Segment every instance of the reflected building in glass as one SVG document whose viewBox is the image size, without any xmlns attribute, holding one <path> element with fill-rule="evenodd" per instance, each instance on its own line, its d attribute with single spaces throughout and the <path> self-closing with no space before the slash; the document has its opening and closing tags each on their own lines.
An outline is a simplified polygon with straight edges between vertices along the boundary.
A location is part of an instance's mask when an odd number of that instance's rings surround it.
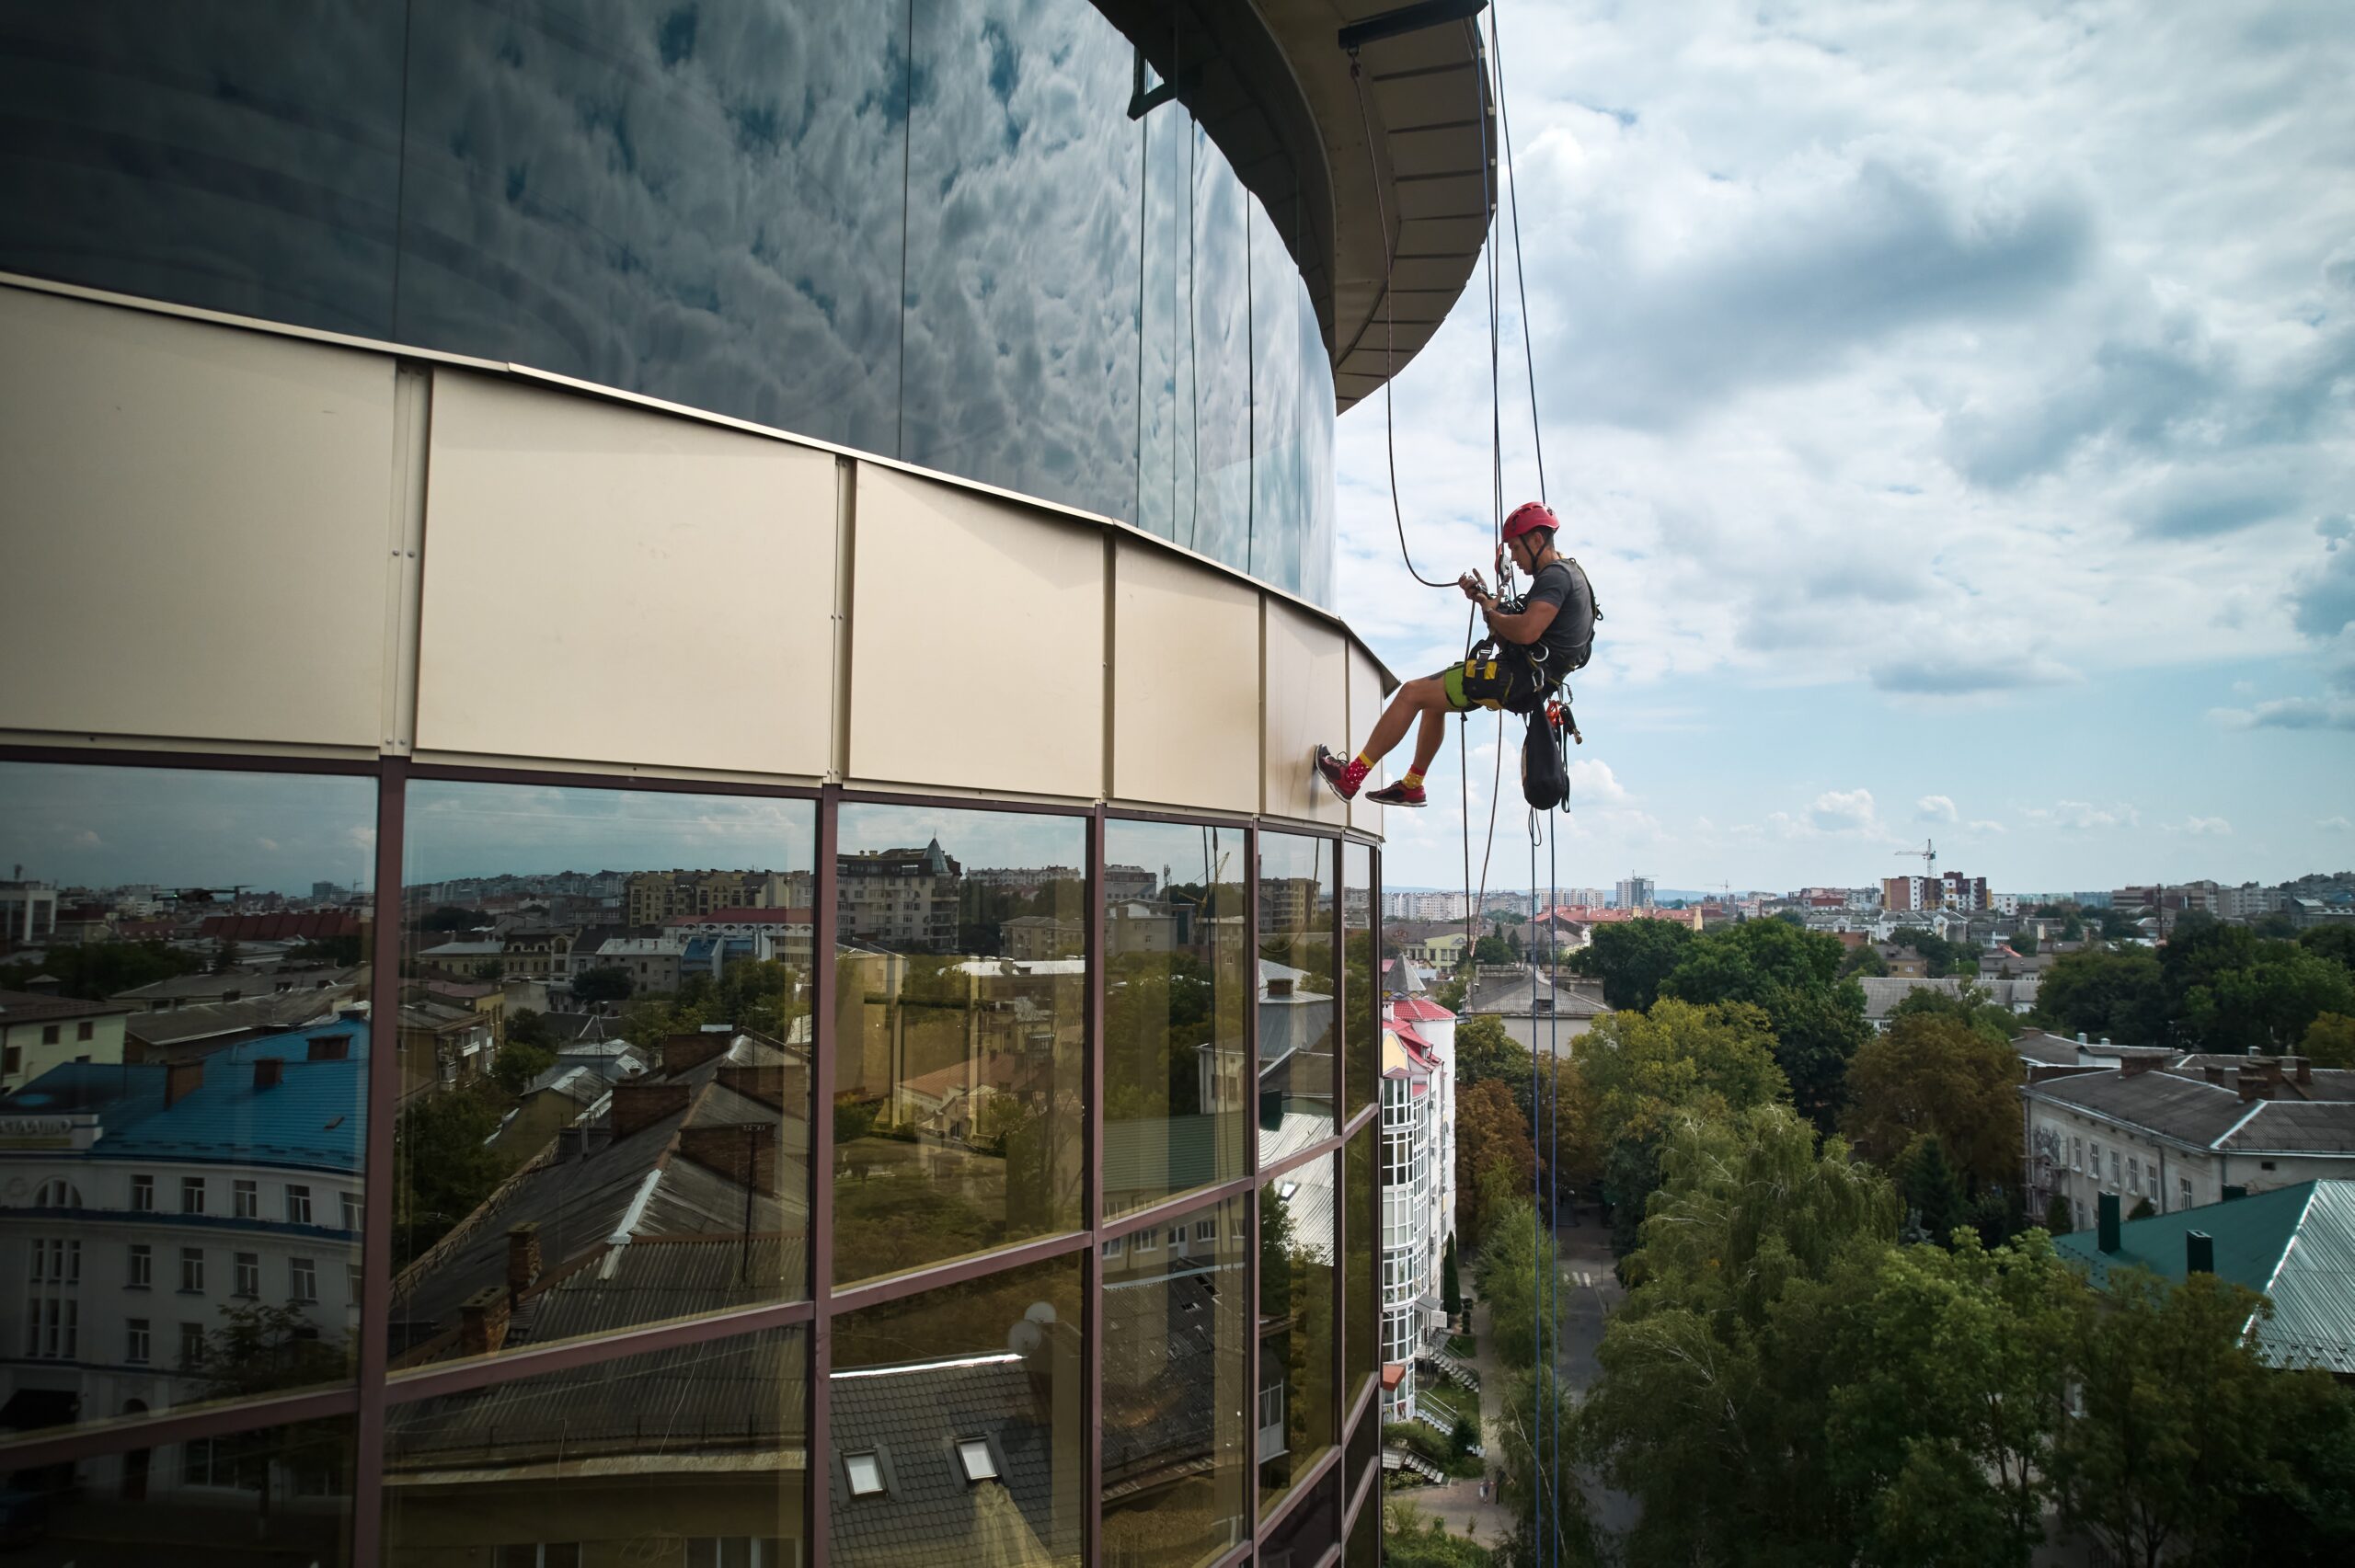
<svg viewBox="0 0 2355 1568">
<path fill-rule="evenodd" d="M 0 6 L 0 464 L 19 526 L 0 530 L 18 647 L 66 650 L 0 687 L 0 1535 L 35 1561 L 762 1567 L 961 1562 L 1191 1568 L 1374 1561 L 1386 1345 L 1384 1176 L 1421 1181 L 1386 1145 L 1379 811 L 1314 785 L 1308 749 L 1363 732 L 1396 681 L 1334 605 L 1334 419 L 1413 358 L 1464 288 L 1488 225 L 1492 120 L 1477 34 L 1457 20 L 1341 49 L 1334 29 L 1382 7 L 1069 0 L 659 0 L 121 4 Z"/>
</svg>

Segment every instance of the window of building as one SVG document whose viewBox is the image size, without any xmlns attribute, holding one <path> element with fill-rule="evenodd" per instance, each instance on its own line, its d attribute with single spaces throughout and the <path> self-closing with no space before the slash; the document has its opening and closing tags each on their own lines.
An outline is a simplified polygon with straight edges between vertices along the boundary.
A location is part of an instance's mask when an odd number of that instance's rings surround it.
<svg viewBox="0 0 2355 1568">
<path fill-rule="evenodd" d="M 2138 1195 L 2141 1191 L 2141 1162 L 2138 1157 L 2130 1157 L 2127 1162 L 2128 1191 Z"/>
<path fill-rule="evenodd" d="M 247 1179 L 237 1179 L 233 1182 L 233 1209 L 235 1218 L 245 1219 L 258 1219 L 258 1182 Z"/>
<path fill-rule="evenodd" d="M 800 1561 L 799 1541 L 743 1537 L 688 1538 L 686 1568 L 797 1568 Z"/>
<path fill-rule="evenodd" d="M 42 1183 L 35 1194 L 35 1207 L 39 1208 L 74 1209 L 81 1207 L 81 1196 L 74 1184 L 62 1178 L 52 1178 Z"/>
<path fill-rule="evenodd" d="M 183 1322 L 179 1326 L 179 1364 L 186 1368 L 202 1366 L 205 1357 L 206 1332 L 201 1323 Z"/>
<path fill-rule="evenodd" d="M 1341 848 L 1343 951 L 1344 1119 L 1351 1117 L 1375 1103 L 1379 1095 L 1380 985 L 1373 949 L 1373 851 L 1364 844 L 1345 841 Z"/>
<path fill-rule="evenodd" d="M 22 1071 L 22 1047 L 15 1045 L 8 1045 L 0 1048 L 0 1075 L 12 1077 Z"/>
<path fill-rule="evenodd" d="M 1245 1172 L 1249 1097 L 1244 1032 L 1249 980 L 1246 946 L 1239 918 L 1244 907 L 1244 836 L 1241 830 L 1113 820 L 1104 826 L 1107 865 L 1147 868 L 1153 889 L 1145 898 L 1107 898 L 1101 944 L 1106 965 L 1105 1074 L 1106 1213 L 1116 1218 L 1195 1186 L 1235 1178 Z"/>
<path fill-rule="evenodd" d="M 234 1253 L 234 1282 L 233 1292 L 236 1296 L 246 1299 L 258 1298 L 259 1292 L 259 1266 L 258 1253 L 247 1252 Z"/>
<path fill-rule="evenodd" d="M 42 1026 L 41 1042 L 44 1045 L 55 1045 L 61 1043 L 61 1025 L 52 1024 Z"/>
<path fill-rule="evenodd" d="M 1334 1265 L 1337 1159 L 1321 1157 L 1295 1168 L 1280 1182 L 1260 1191 L 1259 1322 L 1279 1327 L 1260 1334 L 1260 1390 L 1289 1388 L 1281 1433 L 1261 1423 L 1258 1498 L 1262 1516 L 1294 1487 L 1335 1441 Z"/>
<path fill-rule="evenodd" d="M 838 988 L 833 1273 L 845 1285 L 1079 1228 L 1086 1162 L 1080 1105 L 1087 992 L 1086 955 L 1087 823 L 1077 817 L 845 804 L 839 812 L 838 884 L 883 884 L 925 901 L 918 929 L 881 924 L 856 898 L 837 898 L 837 969 L 859 978 Z M 938 1208 L 925 1225 L 911 1225 L 901 1194 L 920 1171 Z M 921 1059 L 895 1043 L 927 1041 Z"/>
<path fill-rule="evenodd" d="M 363 1289 L 363 1276 L 362 1267 L 356 1264 L 347 1265 L 347 1303 L 356 1309 L 362 1300 Z"/>
<path fill-rule="evenodd" d="M 318 1299 L 315 1259 L 304 1257 L 295 1257 L 289 1260 L 290 1280 L 290 1296 L 295 1302 L 315 1303 Z"/>
<path fill-rule="evenodd" d="M 201 1215 L 205 1212 L 206 1199 L 206 1183 L 203 1177 L 183 1177 L 180 1184 L 181 1198 L 181 1212 L 185 1215 Z"/>
<path fill-rule="evenodd" d="M 1343 1195 L 1346 1206 L 1342 1218 L 1344 1273 L 1338 1286 L 1344 1290 L 1344 1410 L 1351 1409 L 1367 1386 L 1378 1377 L 1382 1355 L 1376 1337 L 1380 1306 L 1376 1273 L 1374 1165 L 1378 1127 L 1361 1127 L 1346 1149 Z"/>
<path fill-rule="evenodd" d="M 285 1189 L 284 1198 L 286 1221 L 291 1224 L 307 1225 L 311 1224 L 312 1211 L 310 1189 L 307 1185 L 289 1185 Z"/>
<path fill-rule="evenodd" d="M 150 1321 L 144 1318 L 128 1318 L 126 1322 L 125 1356 L 127 1362 L 136 1365 L 145 1364 L 150 1358 Z"/>
<path fill-rule="evenodd" d="M 957 1439 L 956 1448 L 960 1468 L 966 1481 L 971 1484 L 998 1478 L 998 1469 L 987 1439 L 979 1436 Z"/>
<path fill-rule="evenodd" d="M 128 1248 L 126 1284 L 129 1288 L 146 1289 L 152 1286 L 152 1247 L 144 1243 L 131 1243 Z"/>
<path fill-rule="evenodd" d="M 2072 1139 L 2072 1150 L 2071 1167 L 2073 1171 L 2082 1172 L 2084 1168 L 2085 1140 L 2080 1137 Z"/>
<path fill-rule="evenodd" d="M 133 1175 L 132 1182 L 132 1210 L 138 1212 L 152 1212 L 155 1208 L 155 1188 L 152 1175 Z"/>
<path fill-rule="evenodd" d="M 94 1039 L 94 1024 L 90 1021 L 83 1021 L 76 1024 L 76 1042 L 88 1042 Z"/>
<path fill-rule="evenodd" d="M 2112 1149 L 2109 1154 L 2109 1185 L 2114 1188 L 2120 1185 L 2120 1164 L 2121 1157 L 2119 1150 Z"/>
<path fill-rule="evenodd" d="M 1338 1068 L 1336 930 L 1337 841 L 1263 831 L 1258 838 L 1257 949 L 1259 965 L 1258 1082 L 1256 1088 L 1259 1161 L 1263 1166 L 1274 1163 L 1334 1132 Z"/>
<path fill-rule="evenodd" d="M 852 1497 L 867 1497 L 881 1494 L 885 1489 L 879 1453 L 869 1450 L 845 1454 L 844 1460 L 847 1486 Z"/>
<path fill-rule="evenodd" d="M 2188 1178 L 2179 1178 L 2178 1188 L 2178 1208 L 2188 1208 L 2194 1207 L 2192 1182 Z"/>
<path fill-rule="evenodd" d="M 180 1252 L 180 1291 L 200 1294 L 204 1288 L 204 1253 L 200 1248 L 182 1248 Z"/>
<path fill-rule="evenodd" d="M 341 1227 L 347 1232 L 358 1233 L 363 1227 L 363 1209 L 359 1195 L 347 1192 L 339 1195 Z"/>
</svg>

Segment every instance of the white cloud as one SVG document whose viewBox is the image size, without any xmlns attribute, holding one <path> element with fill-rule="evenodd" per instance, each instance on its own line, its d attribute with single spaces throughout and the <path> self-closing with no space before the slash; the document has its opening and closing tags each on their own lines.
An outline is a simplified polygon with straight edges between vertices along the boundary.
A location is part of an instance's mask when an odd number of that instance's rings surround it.
<svg viewBox="0 0 2355 1568">
<path fill-rule="evenodd" d="M 2130 804 L 2101 807 L 2085 801 L 2064 800 L 2051 808 L 2026 808 L 2021 815 L 2031 825 L 2054 827 L 2073 830 L 2112 830 L 2140 826 L 2140 814 Z"/>
<path fill-rule="evenodd" d="M 1568 771 L 1573 802 L 1598 802 L 1608 805 L 1624 804 L 1632 798 L 1614 775 L 1609 763 L 1597 760 L 1580 759 L 1569 762 Z"/>
<path fill-rule="evenodd" d="M 1933 795 L 1921 797 L 1916 804 L 1917 819 L 1924 821 L 1952 823 L 1959 820 L 1959 813 L 1953 799 L 1942 795 Z"/>
<path fill-rule="evenodd" d="M 2221 707 L 2209 709 L 2209 719 L 2232 729 L 2355 730 L 2355 698 L 2286 698 L 2265 701 L 2246 709 Z"/>
<path fill-rule="evenodd" d="M 2355 822 L 2351 822 L 2348 817 L 2340 815 L 2325 818 L 2316 823 L 2316 827 L 2324 831 L 2336 832 L 2355 831 Z"/>
<path fill-rule="evenodd" d="M 2163 824 L 2162 831 L 2197 836 L 2230 836 L 2233 831 L 2230 822 L 2223 818 L 2192 816 L 2178 823 Z"/>
<path fill-rule="evenodd" d="M 2008 831 L 2001 822 L 1990 819 L 1973 819 L 1967 824 L 1968 830 L 1974 833 L 1996 835 Z"/>
</svg>

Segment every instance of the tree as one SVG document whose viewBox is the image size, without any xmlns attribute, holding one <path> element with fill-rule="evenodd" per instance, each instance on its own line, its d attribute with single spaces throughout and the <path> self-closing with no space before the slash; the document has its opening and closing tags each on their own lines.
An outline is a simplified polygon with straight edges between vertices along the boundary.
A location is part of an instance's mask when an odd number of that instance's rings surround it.
<svg viewBox="0 0 2355 1568">
<path fill-rule="evenodd" d="M 1661 980 L 1674 969 L 1694 939 L 1694 933 L 1683 923 L 1653 919 L 1600 923 L 1593 928 L 1590 945 L 1573 956 L 1570 967 L 1581 975 L 1601 979 L 1604 1003 L 1614 1010 L 1647 1011 L 1657 998 Z"/>
<path fill-rule="evenodd" d="M 2355 1018 L 2342 1013 L 2326 1012 L 2319 1014 L 2308 1027 L 2301 1047 L 2303 1053 L 2311 1059 L 2314 1066 L 2343 1069 L 2355 1068 Z"/>
<path fill-rule="evenodd" d="M 524 1008 L 517 1010 L 505 1020 L 505 1037 L 509 1043 L 532 1046 L 552 1050 L 560 1043 L 555 1027 L 548 1023 L 545 1014 L 534 1009 Z"/>
<path fill-rule="evenodd" d="M 2355 977 L 2333 960 L 2290 942 L 2259 942 L 2242 965 L 2212 971 L 2186 990 L 2181 1015 L 2193 1036 L 2207 1050 L 2237 1054 L 2253 1051 L 2295 1051 L 2315 1018 L 2325 1013 L 2355 1014 Z"/>
<path fill-rule="evenodd" d="M 2052 1460 L 2066 1517 L 2089 1531 L 2119 1560 L 2149 1568 L 2165 1562 L 2328 1561 L 2325 1557 L 2250 1559 L 2245 1532 L 2270 1523 L 2259 1517 L 2267 1502 L 2305 1490 L 2309 1483 L 2291 1471 L 2290 1458 L 2306 1447 L 2301 1434 L 2345 1432 L 2347 1395 L 2324 1372 L 2269 1368 L 2242 1330 L 2262 1305 L 2257 1294 L 2210 1275 L 2196 1274 L 2174 1285 L 2138 1270 L 2114 1270 L 2100 1307 L 2080 1314 L 2074 1375 L 2080 1390 L 2078 1417 L 2062 1425 Z M 2348 1471 L 2315 1479 L 2346 1494 Z"/>
<path fill-rule="evenodd" d="M 1484 1245 L 1487 1220 L 1480 1199 L 1484 1176 L 1492 1170 L 1503 1173 L 1511 1191 L 1528 1193 L 1534 1182 L 1534 1156 L 1530 1128 L 1510 1090 L 1500 1081 L 1489 1080 L 1459 1090 L 1456 1106 L 1457 1138 L 1457 1187 L 1460 1207 L 1468 1200 L 1469 1211 L 1457 1214 L 1458 1227 L 1469 1245 Z"/>
<path fill-rule="evenodd" d="M 2158 958 L 2150 953 L 2091 947 L 2061 956 L 2044 974 L 2038 995 L 2037 1012 L 2049 1026 L 2062 1033 L 2084 1033 L 2094 1038 L 2106 1036 L 2125 1046 L 2150 1046 L 2161 1043 L 2166 1014 Z"/>
<path fill-rule="evenodd" d="M 2049 1200 L 2043 1226 L 2050 1235 L 2058 1236 L 2067 1234 L 2074 1230 L 2074 1221 L 2069 1200 L 2057 1193 Z"/>
<path fill-rule="evenodd" d="M 1960 1180 L 1946 1156 L 1942 1142 L 1934 1133 L 1917 1136 L 1894 1163 L 1893 1174 L 1901 1196 L 1924 1237 L 1943 1246 L 1947 1243 L 1969 1216 L 1966 1196 Z"/>
<path fill-rule="evenodd" d="M 1492 935 L 1482 935 L 1476 944 L 1474 956 L 1476 964 L 1487 966 L 1507 966 L 1516 962 L 1518 955 L 1513 947 L 1502 937 Z"/>
<path fill-rule="evenodd" d="M 1624 1270 L 1636 1287 L 1607 1325 L 1598 1355 L 1601 1371 L 1580 1414 L 1580 1448 L 1608 1483 L 1637 1497 L 1642 1512 L 1625 1546 L 1631 1565 L 1858 1562 L 1862 1524 L 1833 1482 L 1829 1391 L 1840 1381 L 1844 1322 L 1861 1309 L 1871 1265 L 1896 1238 L 1899 1203 L 1886 1180 L 1851 1159 L 1840 1138 L 1823 1139 L 1788 1107 L 1766 1104 L 1717 1121 L 1682 1120 L 1661 1154 L 1665 1181 Z"/>
<path fill-rule="evenodd" d="M 1442 1263 L 1442 1309 L 1450 1320 L 1457 1317 L 1465 1310 L 1461 1288 L 1459 1262 L 1455 1234 L 1452 1230 L 1445 1239 Z"/>
<path fill-rule="evenodd" d="M 235 941 L 224 938 L 217 944 L 210 967 L 211 972 L 217 974 L 228 973 L 242 961 L 242 950 Z"/>
<path fill-rule="evenodd" d="M 1887 962 L 1874 943 L 1865 942 L 1848 949 L 1836 972 L 1836 978 L 1843 979 L 1856 978 L 1885 978 L 1889 973 Z"/>
<path fill-rule="evenodd" d="M 57 995 L 79 1000 L 104 1001 L 122 991 L 197 970 L 202 966 L 195 956 L 158 942 L 124 943 L 113 942 L 52 945 L 39 962 L 21 960 L 0 967 L 0 986 L 19 990 L 36 976 L 45 974 L 58 981 Z"/>
<path fill-rule="evenodd" d="M 1532 1069 L 1531 1051 L 1511 1038 L 1499 1017 L 1481 1014 L 1462 1019 L 1453 1036 L 1458 1087 L 1493 1080 L 1505 1082 L 1525 1095 Z"/>
<path fill-rule="evenodd" d="M 2148 1195 L 2138 1198 L 2135 1204 L 2126 1216 L 2129 1220 L 2137 1220 L 2155 1216 L 2157 1211 Z"/>
<path fill-rule="evenodd" d="M 552 1050 L 511 1039 L 496 1053 L 491 1069 L 491 1078 L 510 1095 L 521 1095 L 532 1081 L 556 1065 L 556 1057 Z"/>
<path fill-rule="evenodd" d="M 447 905 L 440 906 L 411 922 L 410 929 L 421 933 L 435 933 L 471 930 L 488 922 L 479 911 Z"/>
<path fill-rule="evenodd" d="M 1661 985 L 1661 995 L 1698 1003 L 1747 1002 L 1763 1009 L 1776 1039 L 1775 1057 L 1788 1083 L 1793 1103 L 1826 1131 L 1834 1124 L 1843 1101 L 1847 1062 L 1872 1032 L 1865 1019 L 1863 992 L 1855 981 L 1836 979 L 1844 950 L 1837 938 L 1778 921 L 1754 920 L 1696 937 Z"/>
<path fill-rule="evenodd" d="M 203 1398 L 215 1401 L 250 1401 L 276 1393 L 349 1382 L 354 1374 L 350 1345 L 326 1341 L 301 1304 L 291 1300 L 278 1307 L 260 1303 L 220 1307 L 221 1325 L 205 1335 L 201 1358 L 193 1368 Z M 267 1539 L 272 1528 L 275 1471 L 279 1467 L 337 1477 L 345 1460 L 348 1425 L 333 1419 L 316 1419 L 251 1429 L 215 1439 L 215 1454 L 241 1487 L 254 1491 L 258 1534 Z"/>
<path fill-rule="evenodd" d="M 2083 942 L 2085 935 L 2084 921 L 2079 912 L 2073 909 L 2065 916 L 2060 936 L 2061 941 L 2066 943 Z"/>
<path fill-rule="evenodd" d="M 2009 944 L 2014 951 L 2023 956 L 2035 956 L 2039 951 L 2039 940 L 2035 929 L 2024 927 L 2014 934 Z"/>
<path fill-rule="evenodd" d="M 1895 1568 L 1975 1564 L 2022 1568 L 2044 1539 L 2052 1448 L 2066 1416 L 2070 1356 L 2085 1307 L 2085 1288 L 2039 1235 L 1989 1251 L 1970 1230 L 1960 1230 L 1950 1251 L 1921 1246 L 1883 1252 L 1866 1277 L 1861 1310 L 1837 1314 L 1844 1382 L 1831 1397 L 1834 1484 L 1855 1502 L 1865 1544 L 1859 1560 Z"/>
<path fill-rule="evenodd" d="M 1512 1374 L 1503 1392 L 1498 1458 L 1501 1480 L 1500 1499 L 1514 1521 L 1496 1550 L 1494 1562 L 1513 1568 L 1580 1568 L 1601 1562 L 1592 1525 L 1587 1512 L 1584 1483 L 1578 1469 L 1577 1396 L 1550 1370 L 1533 1368 Z M 1532 1436 L 1548 1430 L 1542 1466 Z M 1540 1497 L 1546 1521 L 1542 1539 L 1535 1535 Z"/>
<path fill-rule="evenodd" d="M 513 1168 L 511 1160 L 488 1145 L 500 1125 L 502 1105 L 491 1096 L 488 1085 L 469 1084 L 422 1094 L 400 1114 L 396 1131 L 396 1164 L 402 1177 L 395 1185 L 395 1260 L 404 1266 L 475 1211 Z"/>
<path fill-rule="evenodd" d="M 1909 926 L 1897 929 L 1892 935 L 1892 942 L 1910 948 L 1924 958 L 1930 979 L 1977 973 L 1977 951 L 1965 943 L 1948 941 L 1924 928 Z"/>
<path fill-rule="evenodd" d="M 1888 1168 L 1918 1138 L 1926 1135 L 1936 1139 L 1970 1187 L 2014 1182 L 2021 1168 L 2021 1119 L 2017 1092 L 2024 1072 L 2013 1049 L 1949 1017 L 1918 1014 L 1893 1019 L 1889 1032 L 1867 1042 L 1851 1065 L 1848 1079 L 1852 1102 L 1842 1124 L 1855 1148 Z"/>
<path fill-rule="evenodd" d="M 2355 922 L 2311 927 L 2297 937 L 2299 945 L 2318 956 L 2335 961 L 2355 976 Z"/>
<path fill-rule="evenodd" d="M 626 1001 L 632 995 L 633 982 L 626 969 L 617 966 L 602 966 L 586 969 L 573 979 L 571 989 L 577 1000 L 587 1002 Z"/>
<path fill-rule="evenodd" d="M 1989 991 L 1977 984 L 1963 984 L 1954 994 L 1928 987 L 1912 989 L 1890 1012 L 1891 1024 L 1901 1019 L 1917 1017 L 1948 1018 L 1969 1026 L 1983 1037 L 2007 1049 L 2016 1034 L 2016 1019 L 2009 1010 L 1989 1000 Z"/>
</svg>

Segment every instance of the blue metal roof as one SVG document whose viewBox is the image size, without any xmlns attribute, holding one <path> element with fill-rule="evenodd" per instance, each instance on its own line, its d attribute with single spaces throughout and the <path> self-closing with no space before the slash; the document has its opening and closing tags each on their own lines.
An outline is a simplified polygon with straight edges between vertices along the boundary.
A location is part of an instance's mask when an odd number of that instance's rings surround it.
<svg viewBox="0 0 2355 1568">
<path fill-rule="evenodd" d="M 349 1017 L 333 1024 L 257 1037 L 203 1058 L 204 1081 L 168 1107 L 165 1102 L 167 1068 L 161 1064 L 67 1063 L 43 1074 L 11 1098 L 8 1108 L 23 1115 L 97 1112 L 101 1135 L 85 1158 L 251 1163 L 355 1173 L 361 1169 L 366 1102 L 369 1024 Z M 347 1055 L 340 1059 L 308 1060 L 312 1038 L 348 1036 Z M 253 1063 L 273 1056 L 282 1062 L 280 1083 L 266 1089 L 256 1088 Z"/>
</svg>

